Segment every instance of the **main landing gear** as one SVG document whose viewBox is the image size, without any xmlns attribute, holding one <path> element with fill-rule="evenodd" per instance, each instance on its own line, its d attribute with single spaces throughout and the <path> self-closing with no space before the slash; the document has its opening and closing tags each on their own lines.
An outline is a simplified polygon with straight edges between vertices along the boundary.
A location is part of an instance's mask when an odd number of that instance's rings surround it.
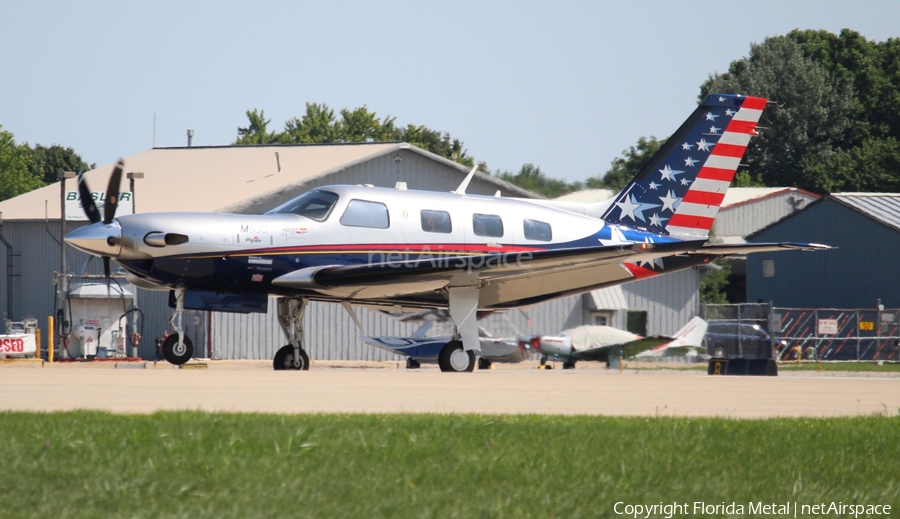
<svg viewBox="0 0 900 519">
<path fill-rule="evenodd" d="M 438 357 L 438 364 L 442 372 L 473 372 L 475 365 L 475 353 L 471 350 L 465 350 L 461 341 L 454 340 L 447 343 L 442 349 Z"/>
<path fill-rule="evenodd" d="M 279 349 L 273 360 L 273 369 L 278 370 L 308 370 L 310 364 L 308 356 L 302 347 L 303 334 L 302 321 L 303 315 L 308 304 L 308 300 L 297 298 L 278 298 L 277 303 L 277 309 L 278 321 L 289 343 Z"/>
</svg>

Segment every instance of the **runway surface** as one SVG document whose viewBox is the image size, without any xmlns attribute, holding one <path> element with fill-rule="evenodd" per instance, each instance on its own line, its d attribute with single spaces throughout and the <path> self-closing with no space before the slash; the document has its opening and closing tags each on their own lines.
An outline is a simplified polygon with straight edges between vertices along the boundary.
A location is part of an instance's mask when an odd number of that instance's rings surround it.
<svg viewBox="0 0 900 519">
<path fill-rule="evenodd" d="M 441 373 L 434 368 L 415 370 L 396 369 L 396 363 L 316 363 L 308 372 L 272 371 L 270 361 L 220 361 L 208 363 L 208 369 L 177 369 L 166 363 L 147 363 L 146 369 L 115 368 L 113 364 L 60 364 L 20 363 L 0 365 L 0 410 L 49 411 L 91 409 L 123 413 L 148 413 L 163 410 L 193 410 L 231 412 L 300 413 L 322 412 L 353 413 L 448 413 L 685 416 L 752 418 L 784 416 L 822 417 L 886 413 L 895 416 L 900 408 L 900 376 L 849 373 L 783 372 L 777 377 L 713 377 L 699 371 L 659 370 L 627 370 L 623 373 L 598 367 L 545 371 L 526 366 L 461 374 Z"/>
</svg>

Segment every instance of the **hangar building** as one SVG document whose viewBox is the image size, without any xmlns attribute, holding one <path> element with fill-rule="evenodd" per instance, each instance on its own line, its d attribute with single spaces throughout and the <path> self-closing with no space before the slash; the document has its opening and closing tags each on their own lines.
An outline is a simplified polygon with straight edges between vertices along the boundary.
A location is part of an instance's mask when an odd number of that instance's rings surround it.
<svg viewBox="0 0 900 519">
<path fill-rule="evenodd" d="M 464 166 L 405 143 L 368 143 L 358 144 L 158 148 L 127 158 L 125 171 L 144 174 L 133 182 L 135 211 L 214 211 L 247 214 L 260 214 L 314 187 L 335 184 L 368 184 L 390 188 L 403 181 L 409 189 L 453 191 L 469 171 Z M 541 304 L 522 311 L 491 316 L 479 323 L 494 335 L 549 334 L 586 323 L 608 324 L 652 334 L 671 334 L 697 313 L 699 272 L 692 270 Z M 57 183 L 0 203 L 0 263 L 6 267 L 0 292 L 0 310 L 7 321 L 29 316 L 37 318 L 42 328 L 57 306 L 53 272 L 61 271 L 61 185 Z M 195 357 L 269 359 L 285 341 L 275 315 L 274 300 L 270 299 L 268 315 L 185 311 L 186 333 L 195 345 Z M 304 317 L 304 344 L 312 359 L 386 360 L 398 357 L 362 344 L 354 322 L 339 305 L 311 303 Z M 168 307 L 168 293 L 137 289 L 138 303 L 144 314 L 144 329 L 139 354 L 148 359 L 157 356 L 155 340 L 166 332 L 172 312 Z M 410 335 L 417 326 L 361 309 L 357 311 L 367 335 Z M 511 197 L 536 197 L 537 195 L 489 175 L 476 174 L 468 189 L 470 193 Z M 67 273 L 99 275 L 102 271 L 101 261 L 88 261 L 89 256 L 66 246 Z M 86 173 L 86 179 L 94 191 L 105 191 L 112 164 Z M 66 221 L 67 232 L 85 223 Z M 75 180 L 68 180 L 65 191 L 76 191 Z"/>
<path fill-rule="evenodd" d="M 747 259 L 747 301 L 772 301 L 775 306 L 801 308 L 873 308 L 879 300 L 887 308 L 900 308 L 900 269 L 896 260 L 900 254 L 900 194 L 880 193 L 839 193 L 824 197 L 810 204 L 807 209 L 793 214 L 750 236 L 749 242 L 788 241 L 816 242 L 834 246 L 839 249 L 813 254 L 754 254 Z"/>
<path fill-rule="evenodd" d="M 726 194 L 712 229 L 713 242 L 738 244 L 747 242 L 747 237 L 807 207 L 812 203 L 819 200 L 822 196 L 797 188 L 730 188 Z M 746 284 L 746 256 L 732 256 L 726 259 L 731 267 L 727 299 L 733 303 L 756 301 L 747 299 Z M 791 241 L 806 241 L 801 238 L 796 237 Z"/>
</svg>

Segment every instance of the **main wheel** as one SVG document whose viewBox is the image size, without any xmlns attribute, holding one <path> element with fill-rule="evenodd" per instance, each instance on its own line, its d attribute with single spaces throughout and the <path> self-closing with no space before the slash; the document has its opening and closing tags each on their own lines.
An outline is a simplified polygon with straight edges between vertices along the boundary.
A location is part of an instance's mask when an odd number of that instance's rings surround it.
<svg viewBox="0 0 900 519">
<path fill-rule="evenodd" d="M 162 345 L 164 359 L 174 365 L 181 365 L 186 363 L 193 356 L 193 349 L 192 342 L 189 338 L 185 336 L 180 348 L 178 344 L 178 334 L 173 334 L 166 338 Z"/>
<path fill-rule="evenodd" d="M 409 356 L 406 360 L 406 369 L 419 369 L 420 365 L 419 361 Z"/>
<path fill-rule="evenodd" d="M 488 359 L 483 357 L 479 357 L 481 358 L 478 358 L 478 369 L 481 370 L 490 370 L 492 367 L 492 362 Z"/>
<path fill-rule="evenodd" d="M 575 361 L 565 361 L 562 366 L 564 370 L 570 369 L 574 369 L 575 367 Z"/>
<path fill-rule="evenodd" d="M 294 349 L 292 345 L 288 344 L 280 348 L 276 353 L 273 360 L 273 366 L 274 370 L 309 370 L 309 366 L 310 364 L 308 356 L 303 349 L 299 349 L 300 362 L 300 366 L 295 366 L 293 360 Z"/>
<path fill-rule="evenodd" d="M 439 354 L 438 361 L 441 371 L 446 372 L 473 372 L 475 365 L 475 355 L 473 351 L 468 351 L 464 350 L 462 342 L 458 341 L 451 341 L 444 346 Z"/>
</svg>

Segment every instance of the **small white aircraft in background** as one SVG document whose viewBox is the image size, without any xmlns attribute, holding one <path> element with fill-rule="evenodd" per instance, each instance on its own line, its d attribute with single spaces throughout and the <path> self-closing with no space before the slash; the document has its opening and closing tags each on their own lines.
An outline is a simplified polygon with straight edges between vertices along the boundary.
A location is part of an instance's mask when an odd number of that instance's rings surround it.
<svg viewBox="0 0 900 519">
<path fill-rule="evenodd" d="M 616 356 L 620 351 L 623 357 L 660 357 L 664 355 L 684 355 L 691 352 L 705 352 L 702 343 L 708 324 L 699 317 L 694 317 L 672 337 L 658 336 L 643 337 L 614 327 L 595 325 L 586 325 L 563 331 L 558 335 L 536 336 L 526 339 L 493 337 L 480 326 L 481 355 L 478 360 L 478 369 L 489 369 L 493 362 L 516 363 L 534 358 L 535 354 L 540 355 L 541 366 L 545 366 L 547 360 L 563 362 L 563 369 L 573 369 L 577 361 L 594 361 L 607 362 L 610 355 Z M 449 336 L 425 336 L 435 323 L 446 319 L 436 313 L 418 316 L 424 323 L 411 337 L 380 336 L 376 337 L 362 336 L 361 340 L 368 344 L 396 354 L 407 356 L 407 368 L 418 368 L 421 363 L 437 363 L 441 349 L 449 341 Z"/>
<path fill-rule="evenodd" d="M 475 316 L 483 312 L 501 312 L 697 266 L 727 255 L 790 250 L 826 250 L 828 246 L 806 243 L 709 244 L 709 230 L 767 102 L 764 98 L 715 93 L 702 102 L 629 184 L 615 197 L 599 205 L 467 195 L 474 168 L 455 192 L 447 193 L 342 185 L 317 187 L 262 215 L 211 213 L 148 213 L 115 216 L 124 162 L 118 162 L 109 180 L 102 216 L 83 177 L 79 177 L 80 200 L 91 224 L 69 232 L 65 243 L 102 259 L 108 277 L 112 260 L 126 270 L 129 281 L 139 288 L 169 291 L 174 332 L 162 345 L 164 357 L 174 365 L 189 361 L 194 348 L 182 331 L 184 309 L 233 312 L 267 312 L 268 297 L 278 297 L 277 318 L 288 343 L 277 350 L 272 363 L 275 370 L 308 370 L 310 361 L 303 345 L 303 316 L 309 301 L 338 302 L 359 323 L 351 305 L 387 309 L 440 309 L 448 311 L 456 329 L 437 355 L 442 372 L 471 372 L 481 348 Z"/>
<path fill-rule="evenodd" d="M 564 369 L 573 369 L 577 361 L 585 360 L 607 362 L 610 356 L 617 356 L 620 351 L 623 358 L 636 357 L 659 357 L 665 355 L 683 355 L 691 350 L 698 352 L 706 351 L 702 346 L 702 341 L 707 329 L 707 323 L 699 317 L 694 317 L 672 337 L 657 336 L 643 337 L 630 332 L 606 326 L 596 326 L 588 325 L 566 330 L 557 336 L 544 336 L 535 338 L 531 344 L 540 355 L 542 364 L 549 360 L 562 361 Z"/>
</svg>

